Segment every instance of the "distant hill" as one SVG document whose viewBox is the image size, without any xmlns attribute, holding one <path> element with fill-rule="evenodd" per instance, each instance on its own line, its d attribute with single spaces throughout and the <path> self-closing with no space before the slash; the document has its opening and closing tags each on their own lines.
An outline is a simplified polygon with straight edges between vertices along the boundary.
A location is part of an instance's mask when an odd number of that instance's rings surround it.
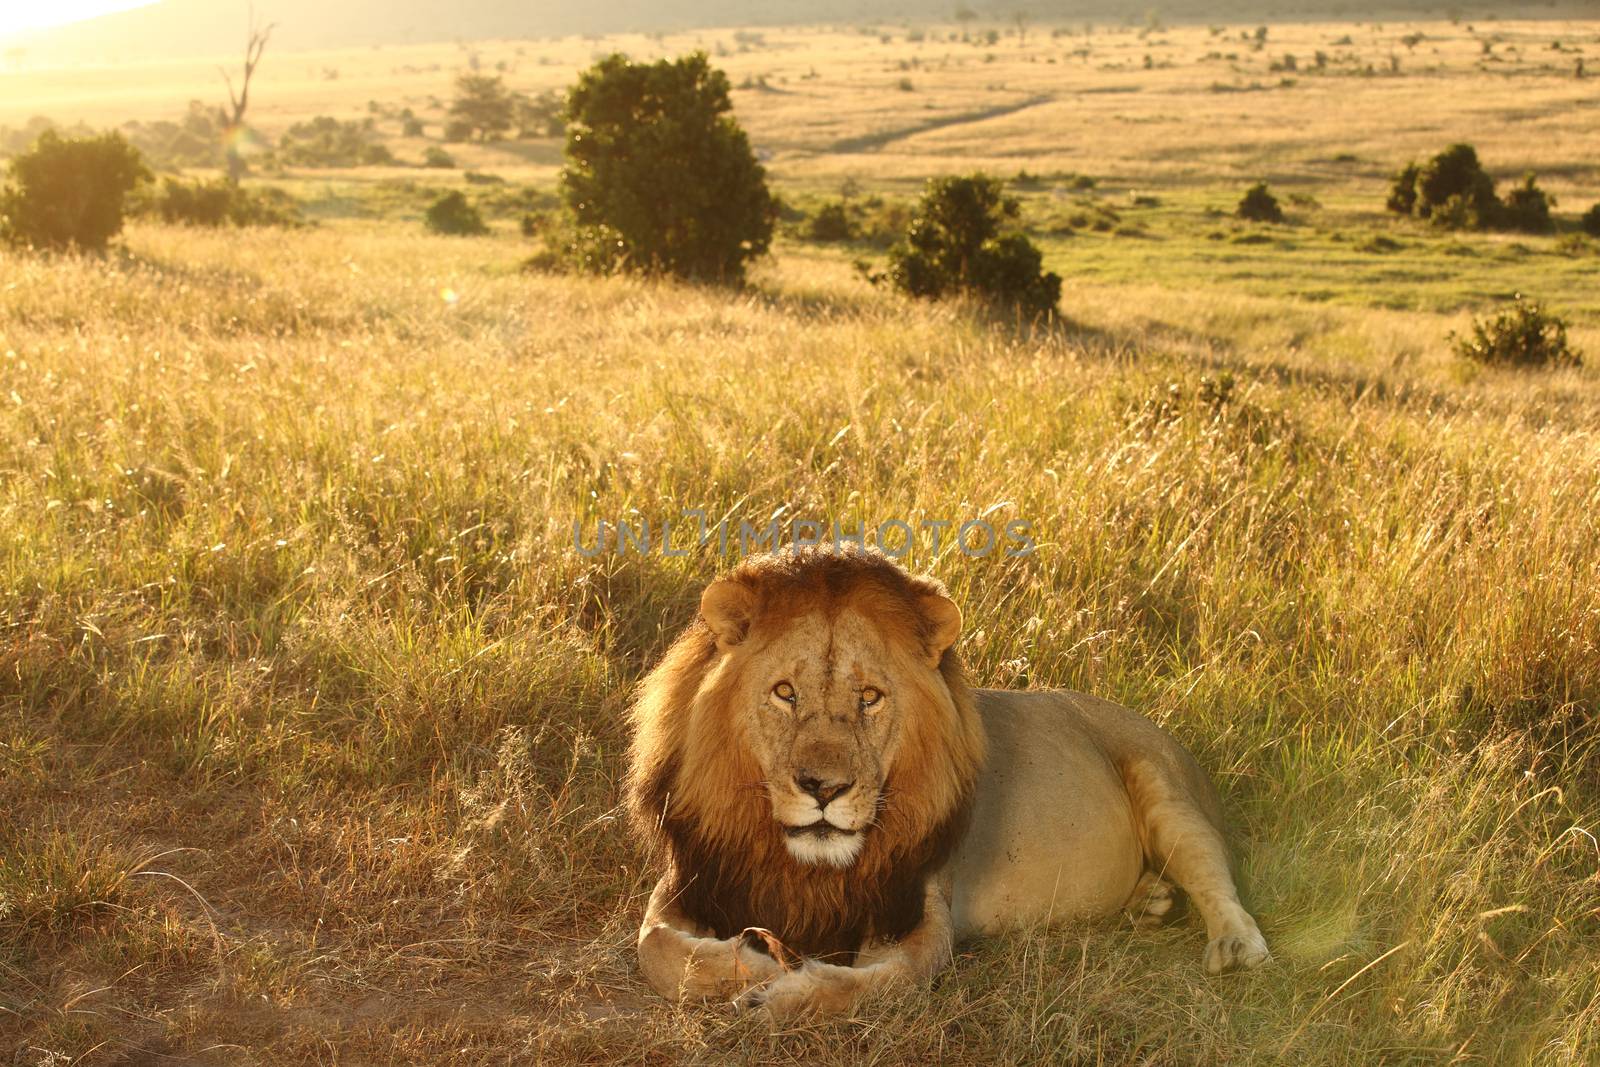
<svg viewBox="0 0 1600 1067">
<path fill-rule="evenodd" d="M 1017 10 L 1028 11 L 1032 22 L 1048 24 L 1087 19 L 1144 21 L 1152 11 L 1169 20 L 1227 22 L 1315 16 L 1345 19 L 1380 17 L 1442 17 L 1447 7 L 1437 0 L 1191 0 L 1066 0 L 1052 3 L 933 0 L 607 0 L 544 0 L 257 0 L 257 21 L 276 23 L 275 50 L 325 49 L 439 41 L 683 30 L 711 26 L 852 23 L 951 20 L 958 9 L 971 9 L 981 25 L 1009 22 Z M 21 49 L 26 62 L 125 62 L 186 55 L 229 54 L 242 47 L 249 9 L 245 0 L 163 0 L 153 5 L 68 26 L 22 34 L 4 41 L 5 50 Z M 1493 11 L 1494 6 L 1468 1 L 1448 6 L 1457 11 Z M 1517 17 L 1557 17 L 1557 7 Z"/>
</svg>

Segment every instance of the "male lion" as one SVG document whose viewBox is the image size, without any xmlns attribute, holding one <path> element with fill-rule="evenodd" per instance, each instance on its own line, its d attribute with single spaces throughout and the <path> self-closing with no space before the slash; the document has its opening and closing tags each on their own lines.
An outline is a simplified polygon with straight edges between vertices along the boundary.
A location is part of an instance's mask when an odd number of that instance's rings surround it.
<svg viewBox="0 0 1600 1067">
<path fill-rule="evenodd" d="M 699 618 L 676 640 L 642 686 L 635 703 L 627 801 L 636 827 L 649 842 L 663 846 L 668 867 L 649 900 L 639 939 L 640 969 L 663 996 L 732 998 L 742 1008 L 764 1006 L 775 1015 L 848 1011 L 862 994 L 897 981 L 926 980 L 947 963 L 959 938 L 1029 922 L 1129 912 L 1140 922 L 1160 921 L 1175 904 L 1175 885 L 1192 898 L 1208 927 L 1204 966 L 1209 973 L 1256 966 L 1269 959 L 1265 940 L 1235 894 L 1215 791 L 1191 757 L 1164 731 L 1131 710 L 1080 693 L 970 690 L 955 649 L 962 615 L 936 580 L 912 576 L 877 552 L 814 548 L 752 558 L 703 591 Z"/>
</svg>

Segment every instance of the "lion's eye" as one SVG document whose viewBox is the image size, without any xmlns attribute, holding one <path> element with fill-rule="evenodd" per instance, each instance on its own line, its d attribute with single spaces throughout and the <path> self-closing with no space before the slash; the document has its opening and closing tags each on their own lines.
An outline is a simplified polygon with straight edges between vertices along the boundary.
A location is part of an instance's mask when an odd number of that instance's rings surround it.
<svg viewBox="0 0 1600 1067">
<path fill-rule="evenodd" d="M 796 697 L 796 693 L 794 688 L 788 681 L 781 681 L 774 686 L 772 690 L 772 694 L 779 699 L 787 703 L 794 704 Z"/>
<path fill-rule="evenodd" d="M 860 694 L 860 702 L 862 708 L 871 708 L 877 705 L 881 701 L 883 694 L 878 689 L 869 686 L 863 689 Z"/>
</svg>

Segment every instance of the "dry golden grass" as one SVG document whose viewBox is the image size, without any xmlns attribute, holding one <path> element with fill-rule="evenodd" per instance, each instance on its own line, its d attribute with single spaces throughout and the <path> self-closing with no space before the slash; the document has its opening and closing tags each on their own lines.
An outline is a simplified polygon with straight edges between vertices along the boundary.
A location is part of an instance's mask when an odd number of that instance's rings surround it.
<svg viewBox="0 0 1600 1067">
<path fill-rule="evenodd" d="M 782 253 L 747 293 L 517 275 L 514 242 L 429 239 L 373 228 L 214 236 L 138 227 L 118 260 L 4 260 L 5 632 L 0 727 L 0 1027 L 33 1063 L 57 1053 L 99 1063 L 154 1052 L 200 1062 L 471 1062 L 531 1057 L 1129 1062 L 1586 1062 L 1600 1011 L 1595 701 L 1600 691 L 1600 452 L 1594 372 L 1461 375 L 1433 317 L 1107 288 L 1084 294 L 1070 329 L 1031 335 L 957 309 L 906 306 L 801 253 Z M 1141 936 L 1111 924 L 974 945 L 935 989 L 842 1022 L 769 1038 L 759 1024 L 654 1002 L 633 972 L 630 938 L 650 876 L 615 817 L 626 689 L 691 610 L 715 554 L 581 557 L 570 548 L 573 520 L 665 518 L 691 505 L 759 523 L 774 513 L 836 519 L 1026 517 L 1043 545 L 1029 560 L 914 558 L 949 582 L 971 619 L 963 650 L 989 684 L 1075 686 L 1137 703 L 1178 732 L 1220 779 L 1237 826 L 1247 894 L 1279 956 L 1259 977 L 1205 981 L 1194 927 Z M 1236 376 L 1234 398 L 1216 408 L 1196 398 L 1201 374 Z"/>
<path fill-rule="evenodd" d="M 1068 282 L 1063 326 L 1036 331 L 961 308 L 908 304 L 859 282 L 842 254 L 783 242 L 743 291 L 521 274 L 518 238 L 437 239 L 391 219 L 221 235 L 136 224 L 108 260 L 0 256 L 0 1047 L 19 1063 L 917 1062 L 1591 1064 L 1600 1036 L 1600 341 L 1600 309 L 1581 290 L 1582 261 L 1474 236 L 1476 281 L 1409 278 L 1459 261 L 1437 249 L 1315 304 L 1262 280 L 1314 268 L 1262 245 L 1258 279 L 1216 275 L 1180 219 L 1149 258 L 1085 234 L 1051 260 L 1126 268 Z M 948 582 L 969 620 L 961 648 L 985 684 L 1078 687 L 1139 706 L 1174 730 L 1219 780 L 1236 830 L 1245 893 L 1278 957 L 1263 973 L 1206 981 L 1194 924 L 1142 935 L 1109 923 L 975 943 L 935 985 L 841 1021 L 772 1034 L 759 1022 L 657 1002 L 635 974 L 630 941 L 653 875 L 617 819 L 626 695 L 728 557 L 575 553 L 573 522 L 671 520 L 687 507 L 743 520 L 1027 519 L 1042 545 L 1034 557 L 970 559 L 920 543 L 911 562 Z M 1208 92 L 1210 81 L 1264 77 L 1202 68 L 1099 70 L 1157 47 L 1132 33 L 1098 34 L 1089 64 L 1045 63 L 1046 32 L 984 50 L 816 31 L 767 31 L 764 48 L 725 57 L 734 79 L 774 72 L 780 92 L 740 92 L 739 109 L 787 190 L 805 194 L 855 172 L 876 191 L 973 162 L 1169 183 L 1172 212 L 1273 161 L 1360 227 L 1389 160 L 1468 136 L 1500 167 L 1546 166 L 1557 191 L 1595 181 L 1573 139 L 1593 135 L 1594 109 L 1571 106 L 1578 83 L 1538 70 L 1528 45 L 1517 78 L 1473 71 L 1464 28 L 1439 23 L 1396 79 L 1346 77 L 1241 95 Z M 1446 339 L 1500 277 L 1508 289 L 1531 277 L 1570 295 L 1585 368 L 1527 375 L 1467 366 Z M 262 123 L 446 89 L 451 49 L 345 54 L 338 82 L 261 82 Z M 1034 92 L 1055 93 L 1046 128 L 999 116 L 840 154 L 828 146 Z M 1376 58 L 1396 27 L 1277 26 L 1253 65 L 1347 31 Z M 40 89 L 27 108 L 70 119 L 105 106 L 103 86 L 80 113 Z M 479 162 L 536 178 L 544 165 L 488 145 Z M 605 44 L 563 42 L 551 86 Z M 1515 127 L 1466 90 L 1487 85 L 1529 118 Z M 959 55 L 965 66 L 898 71 L 915 49 Z M 1194 59 L 1213 47 L 1204 28 L 1160 33 Z M 1371 161 L 1355 179 L 1317 168 L 1344 149 Z M 432 90 L 392 68 L 440 62 Z M 205 77 L 152 71 L 169 97 Z M 1556 26 L 1494 23 L 1508 41 Z M 1419 71 L 1436 43 L 1446 72 Z"/>
</svg>

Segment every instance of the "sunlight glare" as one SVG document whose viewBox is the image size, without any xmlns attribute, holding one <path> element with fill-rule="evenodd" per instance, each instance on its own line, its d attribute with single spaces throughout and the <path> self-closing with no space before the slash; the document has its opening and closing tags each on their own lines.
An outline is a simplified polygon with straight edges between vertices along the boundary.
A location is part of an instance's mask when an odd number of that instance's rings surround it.
<svg viewBox="0 0 1600 1067">
<path fill-rule="evenodd" d="M 49 5 L 37 5 L 21 3 L 16 0 L 3 0 L 0 4 L 0 39 L 24 31 L 62 25 L 114 12 L 146 6 L 159 0 L 65 0 Z"/>
</svg>

